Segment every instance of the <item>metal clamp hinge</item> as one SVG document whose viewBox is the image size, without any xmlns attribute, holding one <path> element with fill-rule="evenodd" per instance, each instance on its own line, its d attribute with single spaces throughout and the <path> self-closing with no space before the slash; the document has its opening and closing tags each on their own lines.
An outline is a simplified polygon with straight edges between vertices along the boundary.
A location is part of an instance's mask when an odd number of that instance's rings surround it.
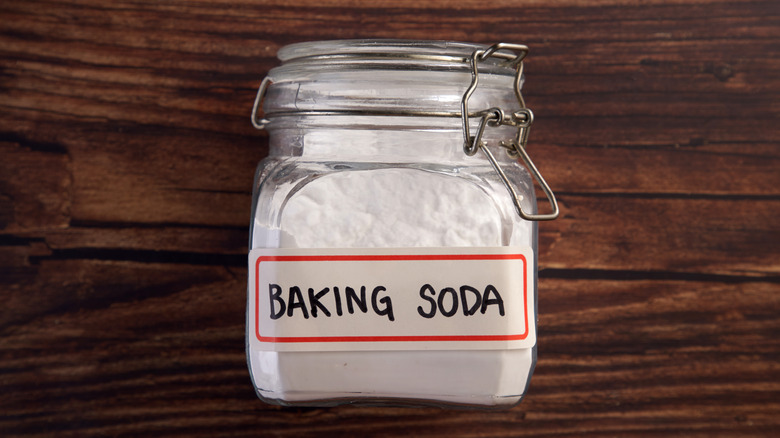
<svg viewBox="0 0 780 438">
<path fill-rule="evenodd" d="M 469 60 L 472 67 L 472 81 L 461 100 L 461 114 L 464 139 L 463 149 L 467 155 L 472 156 L 479 150 L 483 152 L 500 178 L 510 195 L 518 215 L 525 220 L 534 221 L 553 220 L 559 216 L 559 208 L 554 194 L 530 158 L 525 148 L 533 119 L 533 113 L 526 106 L 520 90 L 523 68 L 523 60 L 528 53 L 528 46 L 505 43 L 497 43 L 484 50 L 475 50 Z M 499 108 L 492 108 L 480 112 L 481 118 L 475 136 L 470 135 L 470 114 L 468 108 L 469 99 L 477 87 L 479 80 L 478 63 L 492 57 L 504 59 L 517 69 L 514 80 L 514 91 L 521 109 L 508 114 Z M 518 193 L 482 138 L 487 125 L 496 126 L 506 125 L 518 128 L 516 138 L 510 141 L 502 141 L 498 144 L 507 149 L 511 156 L 520 156 L 528 169 L 539 183 L 550 203 L 553 212 L 545 214 L 533 214 L 525 212 L 521 205 L 522 198 Z M 516 52 L 513 56 L 499 51 L 504 49 Z"/>
<path fill-rule="evenodd" d="M 253 106 L 251 114 L 251 120 L 252 124 L 256 129 L 261 130 L 265 128 L 265 126 L 270 122 L 267 118 L 258 119 L 258 109 L 263 106 L 261 105 L 269 86 L 270 82 L 271 82 L 270 77 L 266 76 L 262 81 L 256 95 Z"/>
</svg>

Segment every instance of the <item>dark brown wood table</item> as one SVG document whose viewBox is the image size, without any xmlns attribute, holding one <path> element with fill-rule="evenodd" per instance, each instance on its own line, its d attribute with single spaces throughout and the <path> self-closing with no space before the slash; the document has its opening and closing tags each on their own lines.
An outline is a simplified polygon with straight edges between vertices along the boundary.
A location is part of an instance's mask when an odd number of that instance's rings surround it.
<svg viewBox="0 0 780 438">
<path fill-rule="evenodd" d="M 780 436 L 780 4 L 776 1 L 657 1 L 599 0 L 591 2 L 491 1 L 199 1 L 4 0 L 0 5 L 0 436 L 386 436 Z M 560 198 L 562 217 L 540 226 L 539 362 L 526 399 L 514 409 L 499 412 L 355 407 L 292 409 L 264 405 L 253 392 L 245 362 L 244 327 L 247 237 L 254 166 L 267 154 L 267 135 L 250 127 L 249 113 L 259 79 L 275 64 L 278 47 L 292 42 L 367 37 L 526 43 L 530 46 L 524 95 L 537 116 L 528 149 Z"/>
</svg>

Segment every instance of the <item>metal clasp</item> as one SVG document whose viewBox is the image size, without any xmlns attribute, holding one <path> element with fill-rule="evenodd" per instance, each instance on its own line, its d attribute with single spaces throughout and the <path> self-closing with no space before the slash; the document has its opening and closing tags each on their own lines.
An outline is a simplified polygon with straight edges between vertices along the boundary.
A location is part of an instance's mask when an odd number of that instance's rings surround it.
<svg viewBox="0 0 780 438">
<path fill-rule="evenodd" d="M 264 129 L 266 125 L 270 122 L 268 119 L 264 118 L 258 120 L 257 116 L 258 110 L 261 106 L 263 100 L 268 89 L 268 85 L 271 83 L 270 77 L 266 76 L 262 81 L 256 95 L 252 109 L 251 116 L 251 120 L 252 124 L 256 129 L 260 130 Z"/>
<path fill-rule="evenodd" d="M 484 50 L 475 50 L 469 60 L 472 67 L 472 81 L 461 100 L 461 114 L 464 138 L 463 150 L 467 155 L 473 156 L 479 148 L 486 156 L 511 196 L 518 215 L 525 220 L 536 221 L 553 220 L 559 216 L 559 208 L 554 194 L 530 158 L 525 148 L 533 119 L 533 113 L 526 106 L 520 90 L 523 68 L 523 60 L 528 53 L 528 47 L 523 45 L 504 43 L 497 43 Z M 508 141 L 502 141 L 498 144 L 507 149 L 511 156 L 520 156 L 529 170 L 541 186 L 552 207 L 552 212 L 547 214 L 533 214 L 527 213 L 522 209 L 520 197 L 496 159 L 482 139 L 486 125 L 496 126 L 507 125 L 519 128 L 515 139 Z M 468 101 L 477 87 L 479 80 L 478 64 L 492 57 L 508 60 L 509 65 L 516 67 L 516 72 L 514 80 L 514 92 L 521 109 L 508 115 L 501 108 L 492 108 L 479 113 L 482 117 L 475 136 L 470 136 Z M 510 54 L 498 51 L 505 49 L 518 53 Z"/>
</svg>

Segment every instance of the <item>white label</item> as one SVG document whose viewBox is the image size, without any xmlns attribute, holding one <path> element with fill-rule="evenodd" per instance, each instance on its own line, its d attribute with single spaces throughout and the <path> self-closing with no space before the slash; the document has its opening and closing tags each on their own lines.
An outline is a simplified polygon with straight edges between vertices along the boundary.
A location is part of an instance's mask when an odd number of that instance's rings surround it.
<svg viewBox="0 0 780 438">
<path fill-rule="evenodd" d="M 527 247 L 454 248 L 300 249 L 253 249 L 249 255 L 248 329 L 250 346 L 254 349 L 284 351 L 503 349 L 531 348 L 535 343 L 533 251 Z"/>
</svg>

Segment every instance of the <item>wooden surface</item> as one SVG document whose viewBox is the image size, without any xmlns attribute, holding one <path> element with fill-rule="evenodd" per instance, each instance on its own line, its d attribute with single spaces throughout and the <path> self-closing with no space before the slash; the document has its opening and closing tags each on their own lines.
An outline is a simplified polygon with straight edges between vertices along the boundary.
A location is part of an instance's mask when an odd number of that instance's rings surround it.
<svg viewBox="0 0 780 438">
<path fill-rule="evenodd" d="M 590 2 L 432 1 L 199 1 L 3 0 L 0 11 L 0 435 L 65 436 L 426 436 L 780 436 L 780 55 L 780 3 L 677 0 L 673 2 L 604 0 Z M 529 149 L 560 199 L 562 218 L 540 226 L 539 362 L 526 399 L 514 409 L 498 412 L 387 408 L 286 409 L 264 405 L 253 395 L 244 354 L 245 260 L 252 178 L 255 164 L 267 154 L 267 138 L 248 124 L 254 91 L 282 45 L 300 41 L 358 37 L 433 39 L 528 43 L 526 100 L 537 116 Z"/>
</svg>

